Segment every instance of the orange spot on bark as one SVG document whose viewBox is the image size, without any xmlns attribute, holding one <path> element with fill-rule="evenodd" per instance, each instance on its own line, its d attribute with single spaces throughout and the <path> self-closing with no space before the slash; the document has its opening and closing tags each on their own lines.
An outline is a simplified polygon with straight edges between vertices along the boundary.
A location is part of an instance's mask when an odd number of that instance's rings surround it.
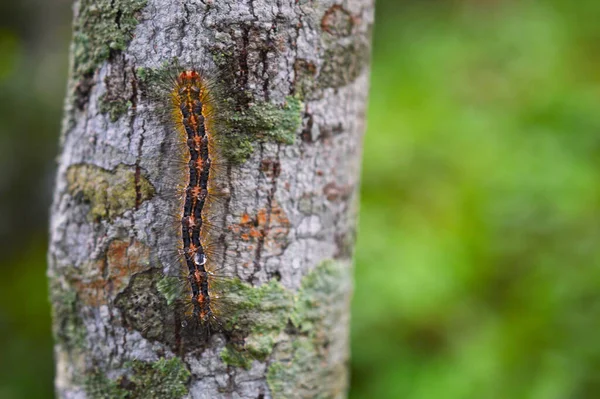
<svg viewBox="0 0 600 399">
<path fill-rule="evenodd" d="M 267 218 L 267 210 L 265 209 L 260 209 L 257 215 L 257 219 L 258 223 L 259 226 L 263 226 L 266 224 Z"/>
<path fill-rule="evenodd" d="M 116 297 L 127 285 L 132 276 L 149 268 L 150 264 L 150 248 L 138 241 L 113 240 L 109 245 L 104 258 L 94 261 L 82 266 L 78 271 L 80 274 L 76 276 L 69 276 L 79 295 L 80 300 L 86 305 L 98 307 L 105 304 Z"/>
<path fill-rule="evenodd" d="M 246 224 L 250 222 L 251 222 L 252 219 L 250 217 L 247 213 L 244 213 L 241 218 L 241 224 Z"/>
<path fill-rule="evenodd" d="M 263 231 L 255 228 L 251 228 L 250 231 L 250 236 L 254 238 L 258 238 L 263 236 Z"/>
<path fill-rule="evenodd" d="M 242 242 L 253 243 L 257 243 L 264 239 L 264 247 L 271 251 L 277 251 L 283 248 L 290 228 L 290 223 L 284 211 L 275 200 L 270 210 L 264 208 L 259 210 L 254 218 L 245 213 L 241 216 L 240 223 L 231 225 L 227 229 L 238 236 Z M 255 249 L 257 245 L 244 245 L 244 251 L 251 251 Z"/>
</svg>

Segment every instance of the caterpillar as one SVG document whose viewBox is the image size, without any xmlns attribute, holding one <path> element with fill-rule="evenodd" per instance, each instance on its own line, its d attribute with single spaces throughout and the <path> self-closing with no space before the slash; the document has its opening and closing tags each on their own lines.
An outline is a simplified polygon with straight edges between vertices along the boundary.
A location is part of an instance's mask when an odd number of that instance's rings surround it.
<svg viewBox="0 0 600 399">
<path fill-rule="evenodd" d="M 181 284 L 177 288 L 177 300 L 182 303 L 185 315 L 184 325 L 194 334 L 207 335 L 214 331 L 224 332 L 225 325 L 221 309 L 223 305 L 223 293 L 218 280 L 224 277 L 216 273 L 223 258 L 219 256 L 222 238 L 215 219 L 219 213 L 215 204 L 227 198 L 227 191 L 222 185 L 227 167 L 219 151 L 219 138 L 217 97 L 214 81 L 196 68 L 177 68 L 179 72 L 169 71 L 168 83 L 171 87 L 167 95 L 163 89 L 159 94 L 169 98 L 166 103 L 170 122 L 173 146 L 165 150 L 176 159 L 177 171 L 174 175 L 168 169 L 166 179 L 175 179 L 175 190 L 165 190 L 167 201 L 173 205 L 174 234 L 175 264 L 180 268 Z"/>
<path fill-rule="evenodd" d="M 194 70 L 186 70 L 177 77 L 176 84 L 171 95 L 174 108 L 173 115 L 179 126 L 179 134 L 184 135 L 189 152 L 188 181 L 183 198 L 181 221 L 181 235 L 184 258 L 188 273 L 188 281 L 191 292 L 192 316 L 204 324 L 214 317 L 211 305 L 211 291 L 209 287 L 209 272 L 207 268 L 206 240 L 207 230 L 203 226 L 205 208 L 211 176 L 211 165 L 215 149 L 212 133 L 209 128 L 210 108 L 210 102 L 207 89 L 203 86 L 200 74 Z"/>
<path fill-rule="evenodd" d="M 261 223 L 259 213 L 254 220 L 250 215 L 241 214 L 241 225 L 228 219 L 231 198 L 230 174 L 237 173 L 238 163 L 226 150 L 237 147 L 230 142 L 245 133 L 242 122 L 263 130 L 254 137 L 261 141 L 270 131 L 271 125 L 263 118 L 289 114 L 288 102 L 280 106 L 264 105 L 262 114 L 238 104 L 237 97 L 247 95 L 234 89 L 224 90 L 227 70 L 213 73 L 187 66 L 181 68 L 175 60 L 159 68 L 138 70 L 142 103 L 154 116 L 145 123 L 160 123 L 154 128 L 163 129 L 159 139 L 144 147 L 143 161 L 157 166 L 157 174 L 150 176 L 157 195 L 151 209 L 159 212 L 166 211 L 169 223 L 153 225 L 158 228 L 153 271 L 160 274 L 156 284 L 157 289 L 168 302 L 171 310 L 160 317 L 164 326 L 174 325 L 174 330 L 161 337 L 178 353 L 207 347 L 209 336 L 216 332 L 235 350 L 251 350 L 245 340 L 260 308 L 264 305 L 275 309 L 279 305 L 267 302 L 248 304 L 253 294 L 251 286 L 240 279 L 239 272 L 247 267 L 248 258 L 238 245 L 229 245 L 236 236 L 244 237 L 243 227 L 253 222 L 252 235 L 257 242 L 268 232 Z M 156 321 L 154 317 L 139 327 L 144 336 L 147 324 L 152 329 Z M 253 245 L 248 237 L 243 243 L 249 248 Z M 269 285 L 267 291 L 277 287 Z"/>
</svg>

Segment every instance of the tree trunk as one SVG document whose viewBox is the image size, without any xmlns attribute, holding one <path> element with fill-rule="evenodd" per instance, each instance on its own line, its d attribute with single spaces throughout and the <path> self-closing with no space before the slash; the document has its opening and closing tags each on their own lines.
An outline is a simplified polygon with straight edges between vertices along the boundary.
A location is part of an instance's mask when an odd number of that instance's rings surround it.
<svg viewBox="0 0 600 399">
<path fill-rule="evenodd" d="M 351 260 L 356 224 L 362 136 L 364 129 L 373 5 L 371 0 L 320 1 L 306 0 L 250 0 L 246 2 L 203 0 L 76 0 L 70 77 L 61 142 L 62 148 L 52 210 L 49 268 L 56 346 L 56 388 L 59 398 L 178 398 L 282 398 L 345 397 L 348 379 L 349 302 L 351 294 Z M 163 189 L 171 177 L 169 137 L 173 131 L 151 92 L 159 85 L 153 79 L 177 66 L 202 69 L 220 89 L 230 132 L 224 131 L 222 141 L 227 193 L 217 207 L 222 272 L 235 304 L 223 310 L 236 334 L 217 332 L 205 337 L 184 336 L 185 316 L 171 289 L 180 273 L 171 261 L 178 248 L 173 243 L 174 221 L 169 210 L 177 200 Z"/>
</svg>

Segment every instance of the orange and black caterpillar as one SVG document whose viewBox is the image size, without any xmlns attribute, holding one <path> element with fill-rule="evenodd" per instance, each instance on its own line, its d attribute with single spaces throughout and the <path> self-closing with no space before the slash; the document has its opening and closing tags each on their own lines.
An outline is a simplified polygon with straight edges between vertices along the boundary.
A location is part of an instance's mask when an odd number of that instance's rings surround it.
<svg viewBox="0 0 600 399">
<path fill-rule="evenodd" d="M 137 69 L 143 101 L 140 105 L 149 109 L 152 116 L 147 123 L 157 127 L 158 136 L 152 138 L 153 146 L 148 146 L 150 154 L 156 158 L 157 173 L 152 181 L 156 188 L 157 197 L 152 207 L 153 211 L 166 212 L 168 223 L 156 223 L 152 228 L 167 229 L 157 233 L 156 269 L 160 276 L 155 287 L 172 311 L 164 313 L 163 324 L 167 330 L 163 335 L 176 351 L 187 351 L 206 346 L 208 335 L 217 332 L 237 350 L 243 350 L 245 337 L 252 322 L 247 313 L 250 299 L 246 295 L 251 291 L 238 276 L 243 256 L 238 245 L 230 245 L 240 232 L 229 218 L 231 206 L 237 206 L 231 175 L 237 174 L 236 158 L 226 151 L 237 148 L 237 139 L 256 131 L 252 139 L 265 140 L 271 128 L 262 115 L 281 115 L 282 124 L 289 122 L 287 116 L 293 112 L 273 105 L 263 105 L 260 112 L 248 110 L 236 100 L 239 95 L 229 84 L 227 72 L 220 69 L 205 73 L 194 67 L 182 67 L 175 61 L 156 69 L 143 68 Z M 255 229 L 255 234 L 265 234 L 263 230 Z M 153 319 L 146 323 L 150 327 L 154 325 Z M 248 125 L 260 130 L 245 129 Z"/>
<path fill-rule="evenodd" d="M 240 287 L 233 278 L 218 275 L 216 271 L 226 260 L 220 256 L 222 250 L 220 228 L 213 223 L 221 210 L 221 200 L 227 199 L 227 191 L 222 186 L 225 169 L 218 135 L 223 130 L 224 108 L 220 107 L 215 83 L 195 69 L 187 69 L 177 74 L 170 94 L 171 118 L 175 125 L 182 168 L 178 176 L 180 182 L 185 181 L 180 187 L 178 219 L 181 227 L 178 233 L 180 260 L 184 265 L 186 290 L 180 291 L 179 303 L 187 310 L 180 334 L 186 337 L 176 345 L 182 350 L 182 345 L 190 349 L 201 344 L 213 331 L 223 333 L 227 343 L 229 356 L 237 358 L 244 349 L 244 340 L 230 318 L 238 292 L 231 292 Z"/>
<path fill-rule="evenodd" d="M 230 163 L 222 153 L 224 136 L 228 134 L 228 113 L 216 73 L 204 72 L 194 67 L 182 67 L 175 61 L 158 69 L 138 70 L 143 97 L 148 99 L 148 105 L 160 124 L 164 126 L 164 139 L 153 149 L 160 171 L 154 182 L 158 198 L 156 212 L 165 213 L 169 221 L 160 235 L 157 251 L 162 276 L 160 290 L 174 307 L 182 337 L 186 337 L 184 346 L 201 337 L 216 332 L 226 333 L 233 328 L 228 322 L 227 301 L 230 289 L 224 287 L 234 276 L 225 276 L 227 261 L 233 262 L 232 257 L 226 255 L 225 237 L 228 231 L 224 228 L 229 201 L 229 183 L 226 177 Z"/>
<path fill-rule="evenodd" d="M 185 287 L 179 300 L 187 311 L 188 327 L 192 327 L 191 331 L 208 333 L 212 330 L 224 330 L 223 316 L 218 310 L 224 306 L 218 277 L 215 272 L 219 266 L 222 239 L 218 233 L 219 229 L 213 222 L 220 212 L 219 200 L 228 198 L 221 184 L 224 170 L 218 142 L 217 97 L 213 82 L 196 69 L 186 69 L 173 77 L 170 95 L 170 117 L 175 127 L 175 140 L 180 166 L 177 176 L 178 190 L 176 209 L 178 259 L 183 264 Z"/>
<path fill-rule="evenodd" d="M 183 254 L 188 273 L 187 279 L 191 290 L 191 298 L 193 317 L 205 323 L 214 317 L 211 307 L 211 293 L 209 287 L 209 273 L 206 268 L 207 258 L 205 247 L 206 239 L 203 233 L 203 212 L 208 194 L 209 181 L 211 177 L 211 169 L 213 141 L 207 120 L 210 116 L 210 107 L 206 89 L 203 85 L 200 74 L 193 70 L 188 70 L 181 73 L 177 78 L 175 87 L 171 95 L 174 107 L 174 115 L 184 132 L 189 153 L 188 169 L 189 177 L 184 196 L 184 201 L 181 220 L 181 233 Z"/>
</svg>

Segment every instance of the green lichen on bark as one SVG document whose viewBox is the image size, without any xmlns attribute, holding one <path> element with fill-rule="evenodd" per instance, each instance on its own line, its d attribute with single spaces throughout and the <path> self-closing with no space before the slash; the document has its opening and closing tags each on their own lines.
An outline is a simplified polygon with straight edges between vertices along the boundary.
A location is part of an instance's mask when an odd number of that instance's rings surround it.
<svg viewBox="0 0 600 399">
<path fill-rule="evenodd" d="M 80 0 L 76 9 L 77 13 L 74 23 L 73 43 L 71 52 L 74 58 L 74 77 L 77 81 L 81 76 L 91 73 L 104 61 L 108 59 L 113 51 L 121 51 L 125 49 L 127 41 L 131 39 L 134 29 L 137 24 L 139 12 L 145 7 L 147 0 Z"/>
<path fill-rule="evenodd" d="M 318 84 L 320 88 L 337 88 L 345 86 L 355 80 L 363 71 L 367 66 L 370 60 L 370 49 L 369 42 L 357 35 L 356 39 L 348 44 L 336 44 L 326 49 L 324 56 L 324 63 L 320 71 L 318 79 Z"/>
<path fill-rule="evenodd" d="M 156 288 L 162 295 L 165 299 L 168 305 L 172 305 L 178 300 L 183 297 L 183 288 L 182 284 L 181 279 L 176 277 L 170 276 L 163 276 L 156 284 Z"/>
<path fill-rule="evenodd" d="M 168 305 L 166 300 L 156 287 L 157 282 L 160 277 L 161 271 L 151 269 L 147 271 L 134 275 L 131 279 L 129 284 L 125 290 L 116 297 L 115 301 L 115 305 L 121 312 L 125 321 L 128 325 L 141 332 L 145 338 L 170 343 L 172 337 L 169 328 L 174 325 L 173 316 L 173 308 Z"/>
<path fill-rule="evenodd" d="M 234 294 L 228 298 L 228 311 L 233 312 L 233 318 L 230 322 L 235 328 L 246 332 L 243 350 L 232 345 L 227 346 L 221 354 L 222 359 L 227 365 L 249 368 L 253 360 L 265 360 L 270 354 L 274 360 L 269 367 L 267 380 L 275 398 L 312 397 L 335 397 L 344 394 L 347 380 L 345 362 L 330 361 L 328 354 L 330 339 L 334 341 L 339 337 L 331 336 L 339 323 L 343 322 L 348 303 L 351 288 L 350 268 L 341 262 L 325 261 L 303 278 L 301 287 L 296 295 L 283 287 L 279 282 L 272 280 L 267 284 L 256 288 L 238 280 L 226 281 L 223 288 Z"/>
<path fill-rule="evenodd" d="M 68 193 L 74 197 L 81 199 L 90 206 L 88 214 L 90 220 L 97 221 L 102 219 L 111 220 L 136 207 L 142 202 L 151 198 L 155 192 L 154 188 L 145 177 L 137 173 L 136 168 L 121 164 L 111 171 L 93 165 L 83 164 L 69 166 L 67 171 Z"/>
<path fill-rule="evenodd" d="M 291 334 L 291 339 L 278 345 L 273 354 L 274 361 L 268 368 L 267 379 L 273 398 L 330 397 L 344 397 L 347 381 L 345 361 L 335 361 L 329 356 L 330 346 L 344 337 L 332 336 L 338 325 L 344 321 L 344 315 L 347 310 L 349 295 L 351 289 L 350 268 L 342 262 L 325 261 L 303 279 L 301 288 L 296 296 L 294 309 L 290 317 L 291 322 L 297 331 Z"/>
<path fill-rule="evenodd" d="M 185 396 L 189 391 L 187 384 L 191 375 L 182 360 L 176 357 L 169 359 L 162 358 L 155 362 L 130 361 L 125 364 L 126 373 L 115 379 L 108 378 L 98 370 L 92 372 L 86 377 L 84 386 L 88 397 L 92 399 L 111 399 L 115 398 L 130 399 L 145 398 L 166 399 L 176 399 Z"/>
<path fill-rule="evenodd" d="M 84 378 L 84 388 L 89 399 L 127 399 L 127 391 L 120 388 L 117 381 L 107 378 L 104 374 L 99 371 L 92 371 Z"/>
<path fill-rule="evenodd" d="M 219 290 L 227 293 L 225 307 L 229 314 L 226 321 L 226 328 L 237 330 L 247 337 L 242 351 L 232 345 L 227 346 L 220 355 L 226 364 L 241 367 L 249 367 L 253 359 L 263 360 L 272 352 L 277 336 L 286 326 L 293 304 L 293 295 L 278 282 L 273 280 L 259 287 L 254 287 L 237 279 L 220 281 Z"/>
<path fill-rule="evenodd" d="M 267 102 L 257 102 L 250 105 L 247 109 L 231 113 L 226 125 L 230 131 L 220 137 L 223 155 L 234 163 L 240 163 L 246 160 L 253 152 L 252 142 L 274 142 L 286 144 L 294 144 L 297 131 L 301 125 L 303 105 L 301 100 L 297 97 L 287 96 L 284 104 L 278 105 Z"/>
<path fill-rule="evenodd" d="M 169 106 L 171 101 L 170 92 L 173 88 L 172 86 L 178 73 L 182 72 L 184 68 L 180 66 L 177 58 L 165 62 L 160 67 L 156 68 L 138 67 L 135 72 L 140 88 L 145 97 L 149 98 L 150 100 L 162 102 L 161 106 Z"/>
<path fill-rule="evenodd" d="M 111 122 L 115 122 L 123 115 L 127 113 L 127 111 L 132 105 L 131 101 L 123 99 L 119 99 L 109 100 L 106 95 L 99 98 L 99 104 L 98 102 L 100 112 L 104 113 L 109 115 Z"/>
<path fill-rule="evenodd" d="M 57 283 L 51 283 L 50 291 L 51 293 L 51 300 L 53 307 L 53 331 L 56 342 L 60 345 L 68 352 L 76 351 L 82 349 L 85 343 L 86 335 L 86 329 L 79 315 L 79 303 L 77 293 L 74 289 L 64 289 Z"/>
<path fill-rule="evenodd" d="M 317 71 L 316 65 L 312 62 L 308 60 L 298 58 L 294 63 L 294 92 L 299 98 L 303 99 L 310 98 L 313 91 L 314 91 Z"/>
<path fill-rule="evenodd" d="M 187 383 L 191 374 L 181 359 L 177 357 L 169 359 L 162 358 L 155 362 L 144 362 L 135 360 L 126 364 L 126 367 L 131 368 L 131 374 L 126 375 L 128 382 L 127 384 L 130 398 L 150 398 L 163 399 L 180 398 L 188 393 Z"/>
<path fill-rule="evenodd" d="M 341 316 L 341 312 L 338 305 L 344 302 L 347 295 L 350 289 L 350 270 L 344 264 L 330 260 L 322 263 L 318 266 L 310 273 L 303 278 L 301 287 L 296 298 L 294 310 L 290 318 L 295 327 L 304 332 L 310 332 L 313 336 L 318 329 L 323 327 L 325 323 L 332 323 L 331 316 Z M 335 314 L 322 312 L 326 308 L 335 312 Z"/>
<path fill-rule="evenodd" d="M 105 91 L 98 100 L 98 106 L 101 113 L 109 115 L 111 122 L 116 122 L 119 118 L 127 113 L 128 109 L 132 108 L 137 96 L 137 88 L 136 77 L 133 69 L 127 63 L 124 56 L 111 58 L 111 67 L 104 79 L 104 83 Z"/>
<path fill-rule="evenodd" d="M 323 394 L 319 394 L 317 387 L 325 387 L 329 381 L 324 380 L 318 381 L 314 381 L 315 376 L 322 372 L 322 365 L 315 350 L 311 340 L 305 337 L 299 337 L 290 345 L 285 345 L 285 349 L 280 349 L 280 353 L 285 353 L 290 357 L 283 361 L 278 361 L 271 364 L 267 372 L 267 382 L 274 398 L 326 397 L 328 398 L 333 396 Z"/>
</svg>

